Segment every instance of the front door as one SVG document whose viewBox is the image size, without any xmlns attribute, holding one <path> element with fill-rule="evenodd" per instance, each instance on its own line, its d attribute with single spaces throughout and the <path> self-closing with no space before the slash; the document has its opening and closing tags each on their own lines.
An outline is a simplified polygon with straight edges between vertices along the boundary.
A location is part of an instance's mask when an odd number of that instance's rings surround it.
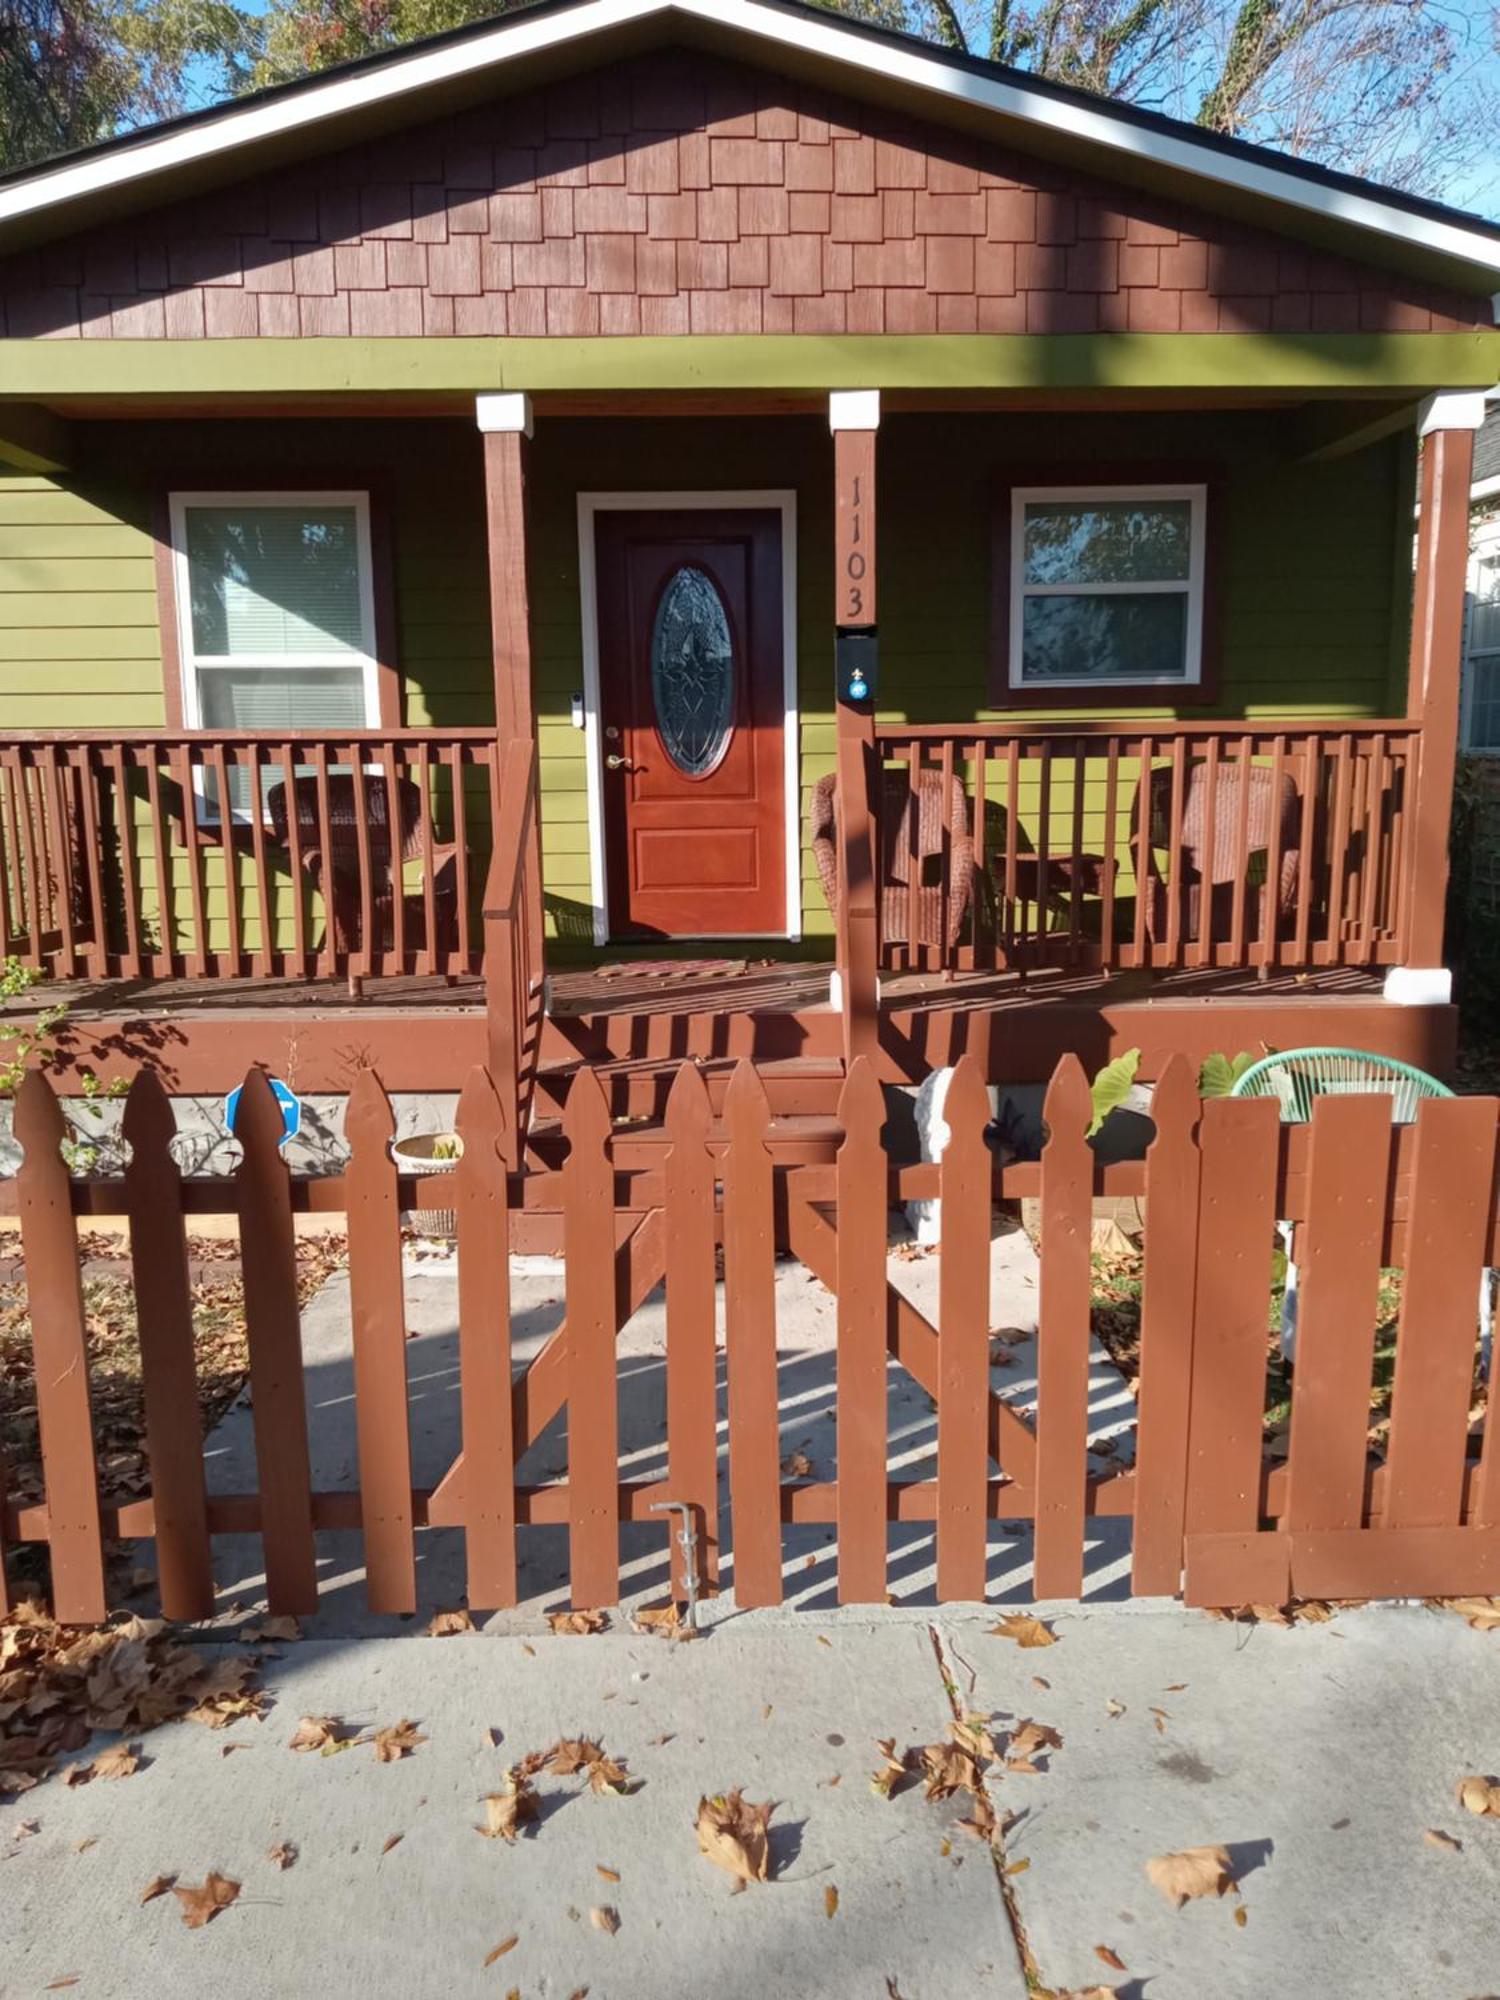
<svg viewBox="0 0 1500 2000">
<path fill-rule="evenodd" d="M 723 937 L 784 933 L 787 928 L 785 746 L 781 517 L 777 510 L 608 511 L 595 516 L 603 811 L 610 933 L 615 937 Z"/>
</svg>

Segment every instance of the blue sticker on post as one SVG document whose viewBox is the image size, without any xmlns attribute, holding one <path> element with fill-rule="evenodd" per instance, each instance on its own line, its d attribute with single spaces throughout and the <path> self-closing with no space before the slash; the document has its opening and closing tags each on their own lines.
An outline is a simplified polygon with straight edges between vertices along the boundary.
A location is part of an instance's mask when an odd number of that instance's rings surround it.
<svg viewBox="0 0 1500 2000">
<path fill-rule="evenodd" d="M 275 1078 L 269 1078 L 272 1092 L 281 1110 L 283 1129 L 278 1145 L 283 1149 L 300 1131 L 302 1112 L 301 1101 L 284 1082 Z M 243 1086 L 237 1086 L 225 1100 L 225 1116 L 229 1131 L 233 1133 Z"/>
</svg>

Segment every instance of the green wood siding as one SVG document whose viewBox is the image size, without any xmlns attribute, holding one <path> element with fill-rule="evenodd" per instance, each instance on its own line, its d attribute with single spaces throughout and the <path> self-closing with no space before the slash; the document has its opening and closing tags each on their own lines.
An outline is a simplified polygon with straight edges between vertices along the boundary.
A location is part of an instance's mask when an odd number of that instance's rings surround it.
<svg viewBox="0 0 1500 2000">
<path fill-rule="evenodd" d="M 1394 438 L 1324 464 L 1290 461 L 1291 413 L 1059 414 L 888 414 L 880 435 L 879 540 L 883 717 L 927 721 L 991 718 L 990 553 L 994 496 L 1015 475 L 1108 481 L 1178 464 L 1219 467 L 1223 494 L 1223 676 L 1219 701 L 1181 714 L 1353 718 L 1401 711 L 1406 643 L 1412 455 L 1409 440 Z M 466 420 L 77 425 L 81 468 L 68 476 L 0 475 L 0 727 L 161 726 L 165 713 L 151 527 L 157 495 L 170 483 L 274 488 L 298 480 L 371 485 L 386 497 L 393 562 L 395 645 L 410 723 L 481 725 L 493 715 L 481 458 L 478 435 Z M 532 595 L 542 773 L 544 874 L 550 921 L 559 939 L 584 947 L 591 931 L 583 736 L 570 726 L 571 699 L 583 687 L 576 500 L 580 491 L 790 489 L 797 493 L 801 804 L 832 761 L 831 440 L 822 417 L 542 419 L 531 451 Z M 809 853 L 803 847 L 804 930 L 825 939 L 831 929 Z M 255 890 L 248 857 L 240 866 L 247 941 L 254 940 Z M 1134 707 L 1067 712 L 1142 718 L 1174 711 Z M 278 882 L 279 919 L 285 923 L 292 888 Z M 1063 785 L 1053 809 L 1071 810 Z"/>
</svg>

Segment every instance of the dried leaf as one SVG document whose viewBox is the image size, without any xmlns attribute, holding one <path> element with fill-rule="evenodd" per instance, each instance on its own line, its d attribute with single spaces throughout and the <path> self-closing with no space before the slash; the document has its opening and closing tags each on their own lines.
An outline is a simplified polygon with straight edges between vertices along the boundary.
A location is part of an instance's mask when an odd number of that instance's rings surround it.
<svg viewBox="0 0 1500 2000">
<path fill-rule="evenodd" d="M 177 1878 L 175 1874 L 156 1876 L 141 1894 L 140 1904 L 144 1905 L 162 1896 L 175 1885 Z"/>
<path fill-rule="evenodd" d="M 1112 1719 L 1124 1715 L 1127 1711 L 1127 1706 L 1111 1696 L 1107 1701 L 1107 1712 Z"/>
<path fill-rule="evenodd" d="M 1027 1871 L 1031 1865 L 1030 1858 L 1022 1858 L 1008 1864 L 1003 1872 L 1008 1876 L 1014 1876 Z"/>
<path fill-rule="evenodd" d="M 1093 1954 L 1110 1969 L 1121 1971 L 1127 1970 L 1125 1963 L 1112 1948 L 1104 1945 L 1095 1945 Z"/>
<path fill-rule="evenodd" d="M 753 1804 L 745 1800 L 739 1787 L 728 1793 L 700 1798 L 696 1821 L 698 1844 L 705 1857 L 744 1884 L 769 1879 L 769 1825 L 776 1803 Z"/>
<path fill-rule="evenodd" d="M 1203 1845 L 1151 1858 L 1146 1864 L 1147 1877 L 1177 1909 L 1187 1901 L 1208 1896 L 1221 1897 L 1235 1887 L 1231 1859 L 1226 1848 L 1221 1845 Z"/>
<path fill-rule="evenodd" d="M 172 1891 L 181 1904 L 184 1924 L 189 1928 L 202 1928 L 222 1911 L 232 1905 L 239 1896 L 241 1885 L 211 1870 L 202 1885 L 186 1888 L 174 1885 Z"/>
<path fill-rule="evenodd" d="M 831 1920 L 837 1913 L 839 1906 L 839 1893 L 836 1885 L 830 1884 L 825 1887 L 824 1898 L 826 1917 Z"/>
<path fill-rule="evenodd" d="M 607 1935 L 613 1936 L 620 1928 L 620 1918 L 617 1910 L 611 1906 L 591 1907 L 590 1920 L 594 1927 Z"/>
<path fill-rule="evenodd" d="M 242 1629 L 240 1636 L 243 1643 L 282 1643 L 300 1640 L 302 1634 L 298 1618 L 291 1616 L 269 1616 Z"/>
<path fill-rule="evenodd" d="M 398 1832 L 388 1836 L 381 1850 L 382 1858 L 391 1851 L 404 1839 L 404 1834 Z"/>
<path fill-rule="evenodd" d="M 1429 1829 L 1424 1832 L 1424 1840 L 1429 1844 L 1441 1850 L 1455 1852 L 1462 1852 L 1462 1844 L 1459 1840 L 1443 1831 L 1436 1829 Z"/>
<path fill-rule="evenodd" d="M 901 1781 L 908 1773 L 908 1757 L 897 1758 L 895 1752 L 895 1739 L 877 1739 L 877 1746 L 882 1756 L 882 1767 L 872 1774 L 870 1781 L 871 1789 L 881 1797 L 890 1798 Z"/>
<path fill-rule="evenodd" d="M 49 1983 L 44 1990 L 49 1992 L 63 1990 L 77 1986 L 80 1982 L 81 1975 L 74 1974 L 64 1976 Z"/>
<path fill-rule="evenodd" d="M 813 1477 L 813 1464 L 804 1452 L 796 1451 L 781 1461 L 781 1471 L 786 1476 L 803 1479 L 807 1479 Z"/>
<path fill-rule="evenodd" d="M 1041 1752 L 1061 1749 L 1064 1741 L 1058 1731 L 1048 1726 L 1027 1719 L 1018 1722 L 1009 1739 L 1004 1763 L 1006 1770 L 1036 1775 L 1043 1774 L 1046 1767 L 1038 1765 L 1034 1760 Z"/>
<path fill-rule="evenodd" d="M 1057 1635 L 1039 1619 L 1029 1614 L 1009 1614 L 993 1627 L 989 1628 L 990 1635 L 1003 1637 L 1012 1640 L 1024 1649 L 1045 1647 L 1057 1643 Z"/>
<path fill-rule="evenodd" d="M 431 1620 L 427 1629 L 428 1636 L 440 1637 L 473 1632 L 475 1628 L 469 1611 L 463 1607 L 451 1610 L 438 1611 Z"/>
<path fill-rule="evenodd" d="M 1457 1798 L 1466 1811 L 1479 1816 L 1488 1815 L 1500 1817 L 1500 1784 L 1479 1776 L 1468 1776 L 1460 1781 L 1457 1788 Z"/>
<path fill-rule="evenodd" d="M 90 1767 L 90 1776 L 102 1779 L 118 1780 L 134 1774 L 141 1766 L 139 1746 L 121 1742 L 97 1756 Z"/>
<path fill-rule="evenodd" d="M 622 1878 L 618 1871 L 600 1864 L 596 1864 L 596 1872 L 601 1879 L 611 1884 L 618 1884 Z"/>
<path fill-rule="evenodd" d="M 299 1851 L 294 1843 L 282 1841 L 275 1844 L 267 1851 L 267 1858 L 280 1870 L 284 1872 L 296 1863 Z"/>
<path fill-rule="evenodd" d="M 590 1635 L 600 1633 L 607 1629 L 607 1619 L 604 1613 L 598 1610 L 573 1610 L 548 1615 L 548 1623 L 554 1634 L 567 1635 Z"/>
<path fill-rule="evenodd" d="M 411 1720 L 404 1718 L 397 1723 L 375 1731 L 371 1739 L 375 1749 L 376 1761 L 383 1764 L 398 1761 L 429 1739 L 415 1727 Z"/>
<path fill-rule="evenodd" d="M 486 1824 L 475 1828 L 486 1838 L 504 1840 L 509 1844 L 514 1844 L 521 1826 L 536 1818 L 538 1807 L 537 1796 L 529 1778 L 520 1767 L 514 1767 L 505 1774 L 504 1789 L 486 1796 L 483 1801 L 486 1815 Z"/>
<path fill-rule="evenodd" d="M 355 1740 L 339 1717 L 325 1716 L 303 1716 L 287 1747 L 300 1753 L 317 1752 L 325 1755 L 349 1746 Z"/>
<path fill-rule="evenodd" d="M 1248 1922 L 1248 1908 L 1241 1902 L 1234 1910 L 1234 1920 L 1237 1927 L 1244 1929 Z"/>
<path fill-rule="evenodd" d="M 1500 1596 L 1469 1596 L 1434 1600 L 1438 1604 L 1464 1617 L 1472 1629 L 1483 1633 L 1500 1628 Z"/>
<path fill-rule="evenodd" d="M 511 1934 L 488 1953 L 483 1961 L 483 1967 L 487 1968 L 514 1949 L 519 1941 L 518 1934 Z"/>
</svg>

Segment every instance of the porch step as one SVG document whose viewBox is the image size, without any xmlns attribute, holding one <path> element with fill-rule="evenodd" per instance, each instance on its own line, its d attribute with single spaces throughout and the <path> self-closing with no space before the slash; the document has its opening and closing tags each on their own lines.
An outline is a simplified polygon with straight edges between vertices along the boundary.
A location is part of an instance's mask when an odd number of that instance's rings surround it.
<svg viewBox="0 0 1500 2000">
<path fill-rule="evenodd" d="M 585 1067 L 591 1068 L 606 1090 L 613 1119 L 650 1122 L 664 1118 L 669 1093 L 683 1057 L 623 1058 L 591 1064 L 571 1063 L 544 1065 L 536 1076 L 536 1114 L 544 1121 L 564 1108 L 572 1083 Z M 823 1057 L 799 1057 L 756 1063 L 756 1070 L 764 1086 L 775 1117 L 816 1116 L 835 1112 L 845 1073 L 841 1060 Z M 698 1062 L 715 1116 L 719 1115 L 738 1059 L 727 1055 Z"/>
</svg>

